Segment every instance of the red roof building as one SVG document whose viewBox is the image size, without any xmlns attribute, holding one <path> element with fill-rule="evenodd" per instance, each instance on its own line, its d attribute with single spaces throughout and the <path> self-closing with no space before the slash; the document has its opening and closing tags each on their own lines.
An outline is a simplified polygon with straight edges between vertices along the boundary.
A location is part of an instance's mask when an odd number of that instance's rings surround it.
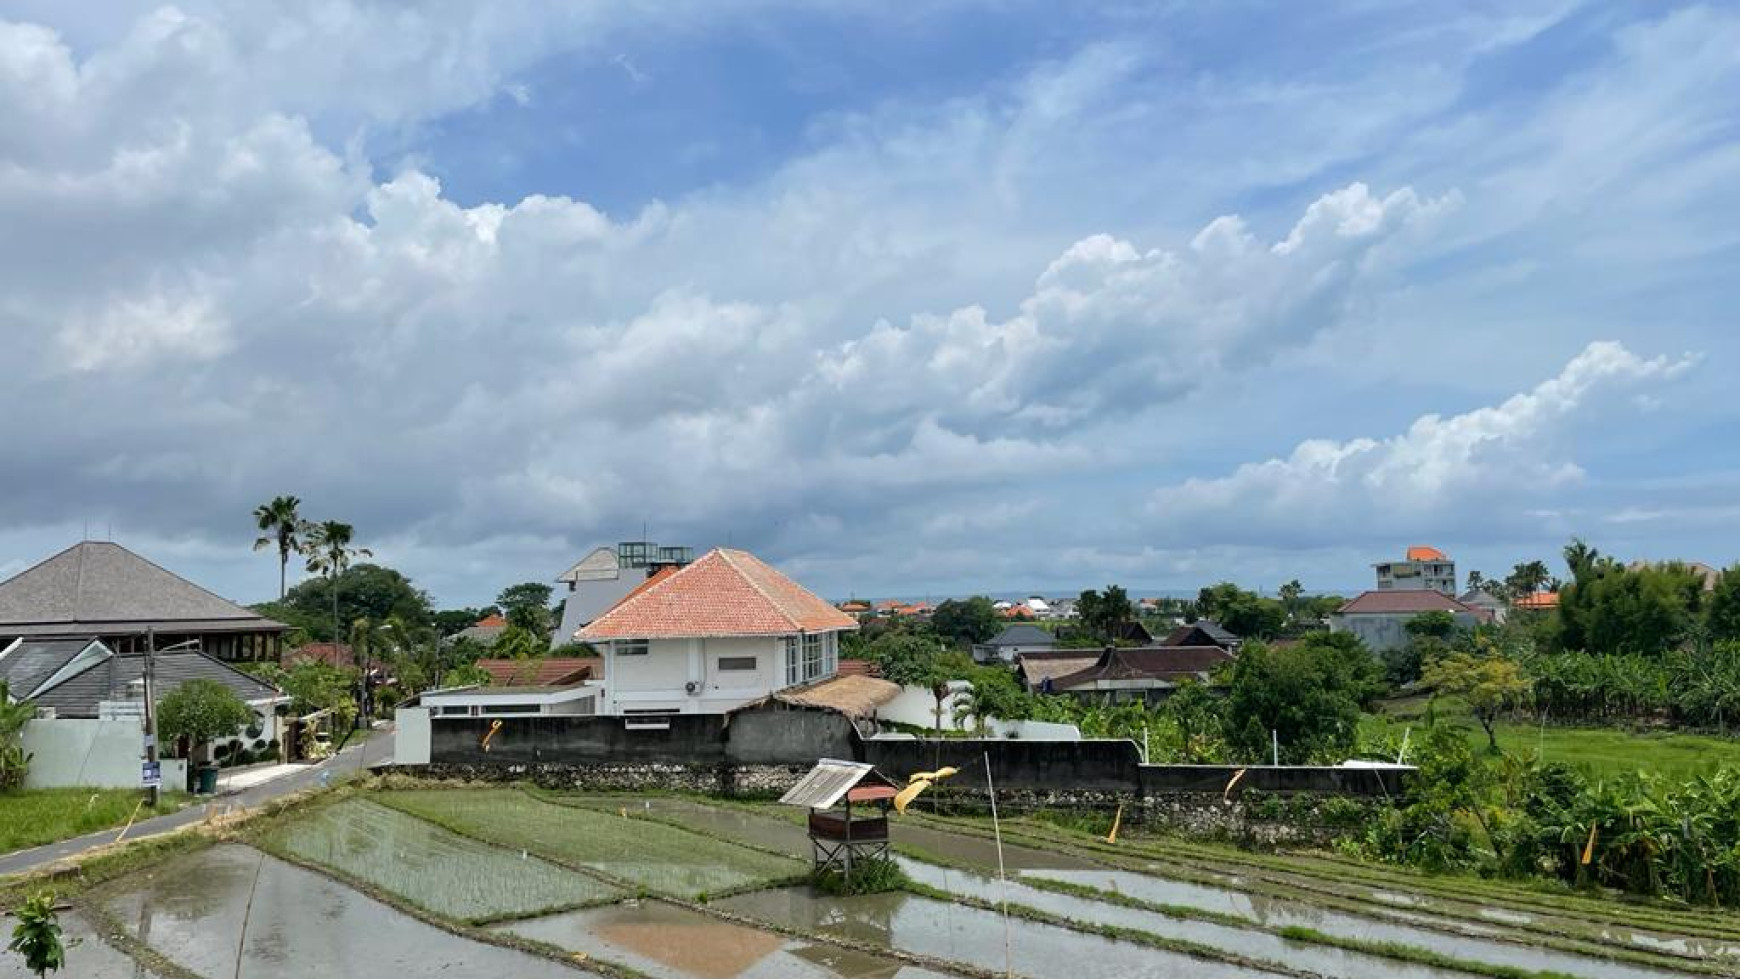
<svg viewBox="0 0 1740 979">
<path fill-rule="evenodd" d="M 577 633 L 576 639 L 596 645 L 602 655 L 605 680 L 601 714 L 723 713 L 787 689 L 816 683 L 838 673 L 839 632 L 858 628 L 858 621 L 745 551 L 716 548 L 691 564 L 656 574 Z"/>
<path fill-rule="evenodd" d="M 504 659 L 479 659 L 475 665 L 490 674 L 492 686 L 539 687 L 567 686 L 582 683 L 594 676 L 594 667 L 602 667 L 602 660 L 596 657 L 576 658 Z"/>
<path fill-rule="evenodd" d="M 747 552 L 717 548 L 688 566 L 665 571 L 649 580 L 577 634 L 580 641 L 591 642 L 619 639 L 656 639 L 743 636 L 768 636 L 856 629 L 858 622 Z"/>
<path fill-rule="evenodd" d="M 1457 628 L 1468 629 L 1494 621 L 1491 610 L 1465 604 L 1439 591 L 1429 589 L 1370 590 L 1345 603 L 1330 617 L 1331 631 L 1353 632 L 1369 648 L 1376 652 L 1404 647 L 1413 638 L 1407 631 L 1407 624 L 1420 614 L 1431 612 L 1449 612 Z"/>
</svg>

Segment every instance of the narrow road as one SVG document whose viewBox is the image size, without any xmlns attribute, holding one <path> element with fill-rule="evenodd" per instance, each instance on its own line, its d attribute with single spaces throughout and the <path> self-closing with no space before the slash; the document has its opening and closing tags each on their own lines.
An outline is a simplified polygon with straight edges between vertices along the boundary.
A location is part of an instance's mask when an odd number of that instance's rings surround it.
<svg viewBox="0 0 1740 979">
<path fill-rule="evenodd" d="M 324 774 L 330 778 L 359 771 L 392 757 L 394 739 L 391 730 L 382 730 L 361 744 L 348 747 L 333 757 L 300 771 L 231 795 L 222 796 L 177 812 L 156 817 L 135 824 L 125 837 L 134 840 L 163 834 L 204 820 L 211 804 L 252 808 L 270 800 L 315 786 Z M 119 826 L 83 836 L 0 856 L 0 876 L 31 872 L 87 850 L 113 843 L 121 830 Z"/>
</svg>

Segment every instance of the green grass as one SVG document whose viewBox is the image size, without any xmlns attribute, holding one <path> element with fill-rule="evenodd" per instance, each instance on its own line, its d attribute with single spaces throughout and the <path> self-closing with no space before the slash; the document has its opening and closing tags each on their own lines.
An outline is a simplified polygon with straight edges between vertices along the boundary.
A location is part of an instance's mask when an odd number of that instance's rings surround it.
<svg viewBox="0 0 1740 979">
<path fill-rule="evenodd" d="M 626 881 L 655 892 L 690 897 L 719 894 L 796 877 L 808 869 L 802 862 L 738 846 L 657 822 L 543 802 L 518 789 L 438 789 L 383 792 L 376 800 L 460 834 L 545 857 L 556 862 L 584 867 L 612 879 Z"/>
<path fill-rule="evenodd" d="M 125 824 L 144 797 L 143 790 L 99 790 L 73 788 L 32 790 L 0 794 L 0 854 L 30 848 Z M 180 810 L 192 800 L 188 795 L 177 793 L 164 793 L 157 808 L 140 808 L 138 814 L 139 820 Z"/>
<path fill-rule="evenodd" d="M 1570 763 L 1597 777 L 1609 778 L 1645 769 L 1676 780 L 1711 773 L 1721 767 L 1740 767 L 1740 739 L 1669 732 L 1635 732 L 1618 728 L 1593 728 L 1501 722 L 1496 731 L 1501 750 L 1532 759 L 1538 753 L 1544 761 Z M 1361 738 L 1371 740 L 1387 735 L 1399 738 L 1407 726 L 1414 726 L 1416 734 L 1425 722 L 1425 703 L 1420 697 L 1385 703 L 1382 714 L 1362 719 Z M 1440 701 L 1436 708 L 1437 722 L 1463 730 L 1473 744 L 1482 749 L 1488 744 L 1485 733 L 1458 702 Z"/>
<path fill-rule="evenodd" d="M 268 834 L 262 843 L 275 852 L 280 848 L 302 859 L 362 879 L 443 916 L 473 922 L 524 916 L 617 898 L 620 892 L 588 876 L 449 832 L 399 811 L 354 798 L 314 810 Z"/>
</svg>

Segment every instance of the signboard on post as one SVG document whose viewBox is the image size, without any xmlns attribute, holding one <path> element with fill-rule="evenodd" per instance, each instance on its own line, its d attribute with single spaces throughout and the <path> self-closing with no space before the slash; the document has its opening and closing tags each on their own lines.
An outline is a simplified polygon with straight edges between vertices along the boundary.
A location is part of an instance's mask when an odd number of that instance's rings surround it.
<svg viewBox="0 0 1740 979">
<path fill-rule="evenodd" d="M 147 761 L 142 764 L 142 786 L 147 787 L 155 787 L 159 785 L 161 780 L 161 763 L 157 761 Z"/>
</svg>

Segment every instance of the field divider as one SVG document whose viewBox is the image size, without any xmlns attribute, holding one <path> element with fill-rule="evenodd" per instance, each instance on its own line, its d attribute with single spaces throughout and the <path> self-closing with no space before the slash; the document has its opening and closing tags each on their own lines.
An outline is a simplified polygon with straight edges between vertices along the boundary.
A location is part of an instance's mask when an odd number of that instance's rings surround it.
<svg viewBox="0 0 1740 979">
<path fill-rule="evenodd" d="M 1004 838 L 1039 846 L 1054 847 L 1113 869 L 1168 878 L 1229 890 L 1264 894 L 1362 917 L 1464 937 L 1549 948 L 1574 955 L 1657 968 L 1685 970 L 1714 975 L 1733 975 L 1733 970 L 1712 965 L 1706 956 L 1667 949 L 1646 949 L 1604 937 L 1590 929 L 1609 927 L 1631 930 L 1644 927 L 1623 919 L 1599 922 L 1582 921 L 1573 941 L 1550 922 L 1498 922 L 1463 909 L 1468 900 L 1432 895 L 1452 902 L 1454 906 L 1432 909 L 1433 918 L 1351 895 L 1341 890 L 1307 882 L 1322 878 L 1300 873 L 1308 881 L 1284 880 L 1253 872 L 1237 873 L 1242 882 L 1235 884 L 1225 879 L 1235 872 L 1192 860 L 1156 853 L 1135 843 L 1120 849 L 1096 841 L 1054 837 L 1005 827 Z M 920 816 L 933 827 L 985 839 L 991 836 L 952 819 Z M 1663 927 L 1673 935 L 1720 940 L 1725 938 Z M 1160 876 L 1142 862 L 1162 865 L 1168 872 Z M 1575 917 L 1569 911 L 1544 911 L 1562 917 Z M 1407 886 L 1387 881 L 1389 889 L 1408 890 Z M 1282 868 L 1269 873 L 1290 873 Z"/>
</svg>

